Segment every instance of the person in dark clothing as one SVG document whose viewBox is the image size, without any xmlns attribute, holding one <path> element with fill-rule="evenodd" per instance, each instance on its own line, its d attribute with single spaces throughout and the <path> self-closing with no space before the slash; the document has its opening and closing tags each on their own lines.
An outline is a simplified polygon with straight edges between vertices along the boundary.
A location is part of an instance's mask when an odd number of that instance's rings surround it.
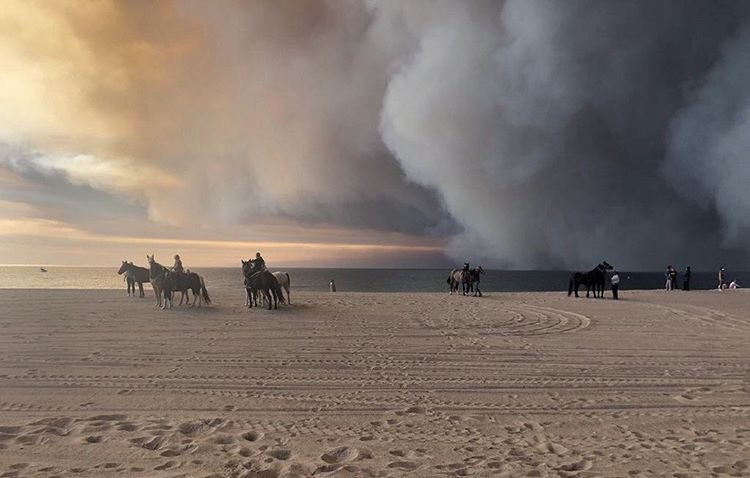
<svg viewBox="0 0 750 478">
<path fill-rule="evenodd" d="M 267 268 L 264 260 L 261 256 L 261 252 L 256 252 L 256 258 L 252 261 L 254 265 L 254 270 L 257 271 L 265 271 Z"/>
<path fill-rule="evenodd" d="M 469 262 L 465 262 L 463 267 L 463 271 L 468 272 L 469 272 L 470 268 L 470 266 Z"/>
<path fill-rule="evenodd" d="M 683 290 L 685 291 L 689 291 L 690 289 L 691 269 L 690 265 L 689 267 L 688 265 L 684 273 L 683 284 Z"/>
<path fill-rule="evenodd" d="M 671 282 L 671 290 L 676 290 L 678 274 L 676 268 L 671 268 L 671 269 L 669 273 L 669 278 Z"/>
<path fill-rule="evenodd" d="M 184 269 L 179 255 L 177 253 L 174 257 L 175 262 L 173 268 L 172 267 L 173 272 L 181 273 L 184 272 Z"/>
</svg>

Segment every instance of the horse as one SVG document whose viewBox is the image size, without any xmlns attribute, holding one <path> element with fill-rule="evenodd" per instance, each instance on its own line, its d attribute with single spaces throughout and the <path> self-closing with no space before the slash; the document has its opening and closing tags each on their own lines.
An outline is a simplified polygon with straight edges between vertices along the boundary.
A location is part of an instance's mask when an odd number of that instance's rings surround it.
<svg viewBox="0 0 750 478">
<path fill-rule="evenodd" d="M 579 285 L 585 285 L 587 289 L 587 298 L 589 297 L 589 293 L 593 288 L 594 298 L 600 297 L 603 298 L 604 294 L 604 290 L 606 283 L 606 271 L 614 269 L 607 261 L 603 261 L 593 269 L 586 273 L 580 272 L 576 272 L 570 277 L 569 286 L 568 297 L 575 292 L 575 297 L 579 297 L 578 292 Z"/>
<path fill-rule="evenodd" d="M 484 272 L 483 267 L 479 266 L 469 270 L 469 292 L 473 292 L 475 297 L 479 296 L 480 297 L 483 295 L 479 287 L 480 277 Z"/>
<path fill-rule="evenodd" d="M 447 280 L 450 288 L 450 294 L 457 292 L 459 284 L 462 286 L 463 295 L 466 295 L 470 281 L 470 275 L 468 270 L 462 269 L 455 269 L 451 271 L 451 272 Z"/>
<path fill-rule="evenodd" d="M 277 280 L 280 286 L 286 291 L 287 295 L 287 304 L 291 305 L 290 292 L 290 275 L 286 272 L 277 271 L 272 273 L 272 274 Z M 283 302 L 283 293 L 281 299 Z"/>
<path fill-rule="evenodd" d="M 246 261 L 242 260 L 242 268 L 245 279 L 246 297 L 246 304 L 249 308 L 253 308 L 253 300 L 257 308 L 258 303 L 257 299 L 258 293 L 262 294 L 263 298 L 268 301 L 268 310 L 272 309 L 272 298 L 273 300 L 273 308 L 278 308 L 278 303 L 279 297 L 283 302 L 283 294 L 278 281 L 274 275 L 267 271 L 256 271 L 252 261 Z"/>
<path fill-rule="evenodd" d="M 162 309 L 171 308 L 172 304 L 172 281 L 168 277 L 169 270 L 167 268 L 155 261 L 153 253 L 151 256 L 146 255 L 150 267 L 149 272 L 149 276 L 157 301 L 156 305 Z M 162 293 L 164 296 L 164 303 L 162 306 Z"/>
<path fill-rule="evenodd" d="M 139 297 L 141 298 L 145 297 L 143 286 L 143 282 L 150 282 L 149 273 L 149 269 L 143 267 L 135 266 L 132 262 L 122 261 L 122 264 L 118 271 L 118 274 L 124 274 L 125 280 L 127 281 L 128 291 L 128 295 L 130 295 L 132 287 L 133 296 L 135 296 L 135 285 L 137 282 L 139 289 Z"/>
<path fill-rule="evenodd" d="M 192 272 L 174 272 L 156 262 L 153 255 L 147 256 L 151 269 L 150 268 L 151 281 L 157 296 L 158 305 L 161 306 L 161 300 L 160 293 L 164 294 L 165 303 L 163 308 L 172 306 L 172 293 L 179 290 L 183 294 L 179 305 L 189 289 L 193 294 L 193 300 L 189 307 L 194 307 L 197 300 L 199 308 L 204 301 L 207 305 L 211 305 L 211 300 L 206 288 L 204 280 L 199 274 Z"/>
<path fill-rule="evenodd" d="M 182 305 L 183 299 L 185 299 L 186 306 L 189 301 L 187 294 L 188 289 L 193 292 L 193 300 L 189 307 L 195 307 L 197 299 L 199 308 L 204 301 L 207 305 L 211 305 L 211 300 L 206 288 L 204 280 L 199 274 L 192 272 L 178 272 L 168 271 L 167 275 L 172 291 L 180 291 L 182 294 L 179 305 Z"/>
</svg>

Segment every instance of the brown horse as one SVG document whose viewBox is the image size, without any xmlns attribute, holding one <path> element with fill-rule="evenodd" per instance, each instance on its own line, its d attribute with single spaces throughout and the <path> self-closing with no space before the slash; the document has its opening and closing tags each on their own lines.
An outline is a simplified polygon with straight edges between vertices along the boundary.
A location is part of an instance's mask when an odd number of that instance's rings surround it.
<svg viewBox="0 0 750 478">
<path fill-rule="evenodd" d="M 450 295 L 458 291 L 459 283 L 462 287 L 463 295 L 466 295 L 471 280 L 470 275 L 468 271 L 463 269 L 455 269 L 451 271 L 451 272 L 447 280 L 450 288 Z"/>
<path fill-rule="evenodd" d="M 247 296 L 246 305 L 252 308 L 254 301 L 256 308 L 258 304 L 257 297 L 259 292 L 268 303 L 268 309 L 271 310 L 273 301 L 273 308 L 277 309 L 279 300 L 283 301 L 283 294 L 278 281 L 269 271 L 260 271 L 256 272 L 251 261 L 246 261 L 242 260 L 242 267 Z"/>
<path fill-rule="evenodd" d="M 122 261 L 122 264 L 118 271 L 120 275 L 124 273 L 128 284 L 128 295 L 130 295 L 131 285 L 133 292 L 133 296 L 135 296 L 135 284 L 137 283 L 139 290 L 139 297 L 143 298 L 145 296 L 143 286 L 143 282 L 150 282 L 149 273 L 149 269 L 137 266 L 135 266 L 132 262 Z"/>
</svg>

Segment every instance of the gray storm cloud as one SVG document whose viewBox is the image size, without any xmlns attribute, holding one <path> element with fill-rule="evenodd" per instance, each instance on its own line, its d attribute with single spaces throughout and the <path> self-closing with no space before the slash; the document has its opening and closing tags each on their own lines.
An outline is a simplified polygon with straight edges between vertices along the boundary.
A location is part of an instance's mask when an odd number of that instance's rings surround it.
<svg viewBox="0 0 750 478">
<path fill-rule="evenodd" d="M 85 28 L 90 19 L 69 22 L 79 47 L 84 44 L 102 64 L 81 71 L 118 73 L 116 80 L 90 86 L 79 78 L 75 87 L 89 92 L 89 107 L 100 115 L 111 137 L 108 141 L 38 142 L 38 135 L 22 135 L 25 148 L 106 159 L 112 157 L 141 167 L 135 171 L 162 171 L 180 186 L 161 189 L 155 186 L 138 194 L 156 220 L 253 223 L 254 218 L 274 216 L 305 223 L 369 228 L 446 238 L 450 255 L 505 267 L 585 267 L 604 258 L 623 268 L 659 268 L 667 262 L 712 267 L 720 260 L 748 264 L 744 244 L 750 237 L 750 195 L 746 194 L 750 165 L 744 156 L 750 142 L 750 35 L 748 2 L 632 1 L 350 1 L 178 2 L 172 7 L 126 2 L 117 4 L 116 24 L 108 29 Z M 110 190 L 105 178 L 85 178 L 87 170 L 57 170 L 83 183 Z"/>
</svg>

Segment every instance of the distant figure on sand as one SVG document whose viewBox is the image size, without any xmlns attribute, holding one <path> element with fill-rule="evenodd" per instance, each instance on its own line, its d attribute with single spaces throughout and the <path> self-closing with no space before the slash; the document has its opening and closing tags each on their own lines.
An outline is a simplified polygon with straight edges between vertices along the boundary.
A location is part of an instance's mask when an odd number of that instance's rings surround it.
<svg viewBox="0 0 750 478">
<path fill-rule="evenodd" d="M 665 275 L 666 280 L 665 285 L 665 290 L 668 291 L 674 290 L 673 272 L 674 270 L 672 266 L 673 265 L 668 265 Z"/>
<path fill-rule="evenodd" d="M 179 255 L 177 253 L 174 257 L 174 264 L 172 270 L 174 272 L 181 273 L 185 272 Z"/>
<path fill-rule="evenodd" d="M 620 278 L 618 273 L 615 269 L 611 278 L 612 279 L 610 279 L 613 297 L 614 300 L 618 300 L 618 293 Z"/>
<path fill-rule="evenodd" d="M 725 275 L 725 271 L 724 267 L 721 267 L 718 274 L 718 289 L 721 290 L 725 289 L 726 287 Z"/>
<path fill-rule="evenodd" d="M 736 289 L 740 287 L 740 286 L 735 278 L 729 285 L 729 289 Z"/>
<path fill-rule="evenodd" d="M 685 291 L 689 291 L 690 289 L 691 269 L 690 265 L 689 267 L 688 265 L 684 273 L 683 284 L 683 290 Z"/>
<path fill-rule="evenodd" d="M 329 288 L 330 292 L 336 292 L 336 285 L 334 279 L 331 279 L 329 283 Z"/>
</svg>

